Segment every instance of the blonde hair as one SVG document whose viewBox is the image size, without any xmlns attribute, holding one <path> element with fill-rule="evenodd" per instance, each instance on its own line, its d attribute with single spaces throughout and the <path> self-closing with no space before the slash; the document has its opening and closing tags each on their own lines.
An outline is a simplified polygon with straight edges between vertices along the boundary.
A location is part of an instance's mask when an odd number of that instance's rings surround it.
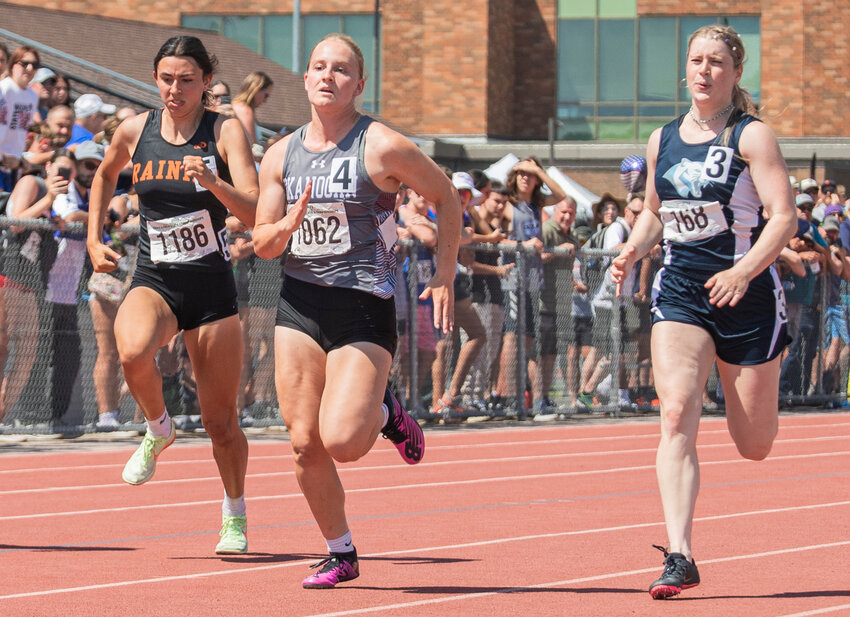
<svg viewBox="0 0 850 617">
<path fill-rule="evenodd" d="M 271 87 L 274 83 L 266 73 L 259 71 L 248 74 L 244 79 L 239 92 L 233 99 L 233 102 L 241 102 L 251 107 L 254 107 L 254 102 L 257 95 L 261 90 Z"/>
<path fill-rule="evenodd" d="M 345 34 L 339 33 L 330 33 L 322 38 L 312 49 L 309 58 L 310 60 L 316 48 L 324 42 L 330 40 L 336 40 L 341 42 L 348 46 L 354 53 L 358 68 L 360 78 L 365 80 L 367 76 L 365 70 L 365 63 L 362 51 L 353 38 Z M 309 59 L 308 64 L 309 67 Z"/>
<path fill-rule="evenodd" d="M 727 47 L 733 60 L 735 68 L 741 67 L 745 60 L 745 49 L 741 37 L 734 29 L 729 26 L 714 24 L 700 27 L 689 37 L 687 49 L 689 53 L 693 41 L 698 38 L 704 38 L 723 41 Z M 750 93 L 735 83 L 732 93 L 732 102 L 735 108 L 752 115 L 757 115 L 758 109 Z"/>
</svg>

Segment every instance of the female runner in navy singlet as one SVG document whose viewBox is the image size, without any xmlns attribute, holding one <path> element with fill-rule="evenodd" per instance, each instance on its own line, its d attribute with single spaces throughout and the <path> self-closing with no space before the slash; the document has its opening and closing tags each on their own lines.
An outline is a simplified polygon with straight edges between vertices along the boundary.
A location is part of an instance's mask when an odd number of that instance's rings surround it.
<svg viewBox="0 0 850 617">
<path fill-rule="evenodd" d="M 798 227 L 786 167 L 773 132 L 753 115 L 753 101 L 740 86 L 745 52 L 739 35 L 730 27 L 714 25 L 697 29 L 688 42 L 685 79 L 693 102 L 689 112 L 653 133 L 648 141 L 646 206 L 624 248 L 612 263 L 612 279 L 620 286 L 638 260 L 663 238 L 665 255 L 663 269 L 657 274 L 653 297 L 651 343 L 652 362 L 661 410 L 661 434 L 656 467 L 669 544 L 665 550 L 664 574 L 649 587 L 652 597 L 659 600 L 699 584 L 699 574 L 692 555 L 691 534 L 699 477 L 696 443 L 704 388 L 715 360 L 725 396 L 727 426 L 741 456 L 757 461 L 767 457 L 778 429 L 779 355 L 788 342 L 783 291 L 772 264 Z"/>
<path fill-rule="evenodd" d="M 149 424 L 141 445 L 124 467 L 122 478 L 130 484 L 139 485 L 153 477 L 157 457 L 175 439 L 175 427 L 165 408 L 161 376 L 155 361 L 157 351 L 182 329 L 192 364 L 204 427 L 209 435 L 225 492 L 221 538 L 215 550 L 221 555 L 247 552 L 244 486 L 248 452 L 247 440 L 239 427 L 236 406 L 243 346 L 225 225 L 228 210 L 248 226 L 253 225 L 259 184 L 247 139 L 239 121 L 205 109 L 216 61 L 196 37 L 180 36 L 167 40 L 154 59 L 153 76 L 165 107 L 133 117 L 120 125 L 93 182 L 87 245 L 96 272 L 113 271 L 120 256 L 101 241 L 101 224 L 109 199 L 113 194 L 119 172 L 132 160 L 134 188 L 139 196 L 141 224 L 138 264 L 130 290 L 118 311 L 115 326 L 117 347 L 127 383 Z"/>
<path fill-rule="evenodd" d="M 327 545 L 330 556 L 315 566 L 319 569 L 301 583 L 306 588 L 329 588 L 358 576 L 359 567 L 344 509 L 345 495 L 334 463 L 356 461 L 371 449 L 379 433 L 391 440 L 409 465 L 420 461 L 424 451 L 422 431 L 386 387 L 397 336 L 393 295 L 395 284 L 395 196 L 402 182 L 435 204 L 439 220 L 437 269 L 422 295 L 433 297 L 435 326 L 449 332 L 453 319 L 453 280 L 460 236 L 461 213 L 458 194 L 445 174 L 407 138 L 355 110 L 355 100 L 365 86 L 363 54 L 351 38 L 334 33 L 321 40 L 312 51 L 304 81 L 312 116 L 311 122 L 270 147 L 260 167 L 260 195 L 253 238 L 258 257 L 275 258 L 289 246 L 275 332 L 275 375 L 281 413 L 289 431 L 297 478 Z"/>
</svg>

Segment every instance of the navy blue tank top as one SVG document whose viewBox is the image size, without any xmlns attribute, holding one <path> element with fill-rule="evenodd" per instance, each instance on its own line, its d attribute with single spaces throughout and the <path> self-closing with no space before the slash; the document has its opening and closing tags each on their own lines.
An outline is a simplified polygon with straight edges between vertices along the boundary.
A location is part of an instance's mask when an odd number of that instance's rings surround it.
<svg viewBox="0 0 850 617">
<path fill-rule="evenodd" d="M 741 155 L 738 142 L 743 129 L 757 118 L 736 110 L 731 116 L 726 130 L 710 141 L 693 144 L 684 142 L 680 136 L 679 129 L 683 116 L 662 127 L 655 178 L 655 186 L 661 205 L 660 213 L 664 226 L 665 268 L 697 280 L 706 280 L 715 273 L 730 268 L 757 240 L 766 222 L 763 216 L 763 206 L 753 183 L 748 164 Z"/>
</svg>

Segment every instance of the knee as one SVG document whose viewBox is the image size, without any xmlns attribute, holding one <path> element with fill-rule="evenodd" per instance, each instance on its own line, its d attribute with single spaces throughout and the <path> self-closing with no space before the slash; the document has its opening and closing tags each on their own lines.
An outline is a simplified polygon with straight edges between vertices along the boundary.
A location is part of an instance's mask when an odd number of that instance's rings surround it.
<svg viewBox="0 0 850 617">
<path fill-rule="evenodd" d="M 329 455 L 319 436 L 316 434 L 299 433 L 294 427 L 289 427 L 290 443 L 294 462 L 297 468 L 306 469 L 323 465 L 328 461 Z"/>
<path fill-rule="evenodd" d="M 218 446 L 225 446 L 233 442 L 241 432 L 237 419 L 235 408 L 221 413 L 207 413 L 202 408 L 202 424 L 207 434 L 213 443 Z"/>
<path fill-rule="evenodd" d="M 736 446 L 741 456 L 749 460 L 758 461 L 765 459 L 771 451 L 772 447 L 777 431 L 775 428 L 774 430 L 763 435 L 758 435 L 742 440 L 736 441 Z"/>
<path fill-rule="evenodd" d="M 333 459 L 338 462 L 343 463 L 353 462 L 359 460 L 370 448 L 364 446 L 354 436 L 347 438 L 344 436 L 335 436 L 324 441 L 324 448 Z"/>
</svg>

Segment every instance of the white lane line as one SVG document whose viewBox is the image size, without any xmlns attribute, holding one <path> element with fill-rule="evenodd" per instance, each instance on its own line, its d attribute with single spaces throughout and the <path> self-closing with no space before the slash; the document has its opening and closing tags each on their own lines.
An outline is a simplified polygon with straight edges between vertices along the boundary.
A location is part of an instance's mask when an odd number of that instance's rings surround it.
<svg viewBox="0 0 850 617">
<path fill-rule="evenodd" d="M 618 456 L 630 454 L 641 454 L 654 453 L 656 448 L 646 448 L 623 450 L 594 451 L 505 457 L 425 462 L 417 468 L 423 469 L 438 466 L 450 466 L 476 464 L 483 464 L 576 458 Z M 127 485 L 123 483 L 112 483 L 108 484 L 78 485 L 43 487 L 0 491 L 0 496 L 20 494 L 49 493 L 55 492 L 115 488 L 122 488 Z M 338 471 L 347 473 L 365 471 L 403 469 L 409 466 L 395 463 L 394 465 L 353 466 L 340 467 Z M 158 485 L 193 483 L 207 481 L 216 482 L 220 481 L 219 475 L 200 477 L 180 478 L 157 481 Z M 247 479 L 257 478 L 280 477 L 294 475 L 294 470 L 246 474 Z M 698 445 L 698 451 L 715 448 L 734 448 L 734 444 L 728 443 Z M 847 441 L 848 436 L 830 436 L 815 439 L 819 441 Z M 802 455 L 770 456 L 768 460 L 781 460 L 788 456 L 813 456 L 809 454 Z M 815 440 L 786 440 L 780 443 L 791 443 L 806 442 Z M 109 465 L 102 468 L 118 468 L 120 465 Z M 163 463 L 158 461 L 156 466 L 160 467 Z M 834 451 L 831 455 L 840 454 Z M 203 461 L 208 464 L 213 461 Z"/>
<path fill-rule="evenodd" d="M 657 567 L 611 573 L 552 582 L 529 585 L 521 587 L 514 587 L 484 592 L 463 594 L 410 602 L 333 612 L 315 614 L 308 617 L 340 617 L 402 609 L 414 607 L 453 602 L 511 593 L 520 593 L 526 590 L 565 586 L 615 578 L 619 578 L 659 571 Z M 833 543 L 798 547 L 745 555 L 741 555 L 700 561 L 700 565 L 726 562 L 767 557 L 791 553 L 850 545 L 850 541 L 842 541 Z M 783 617 L 802 617 L 808 615 L 821 614 L 821 611 L 815 612 L 800 613 Z M 838 609 L 842 607 L 832 607 L 827 613 Z"/>
<path fill-rule="evenodd" d="M 783 615 L 779 617 L 810 617 L 810 616 L 826 614 L 838 611 L 850 609 L 850 604 L 845 604 L 843 605 L 835 606 L 801 612 Z"/>
<path fill-rule="evenodd" d="M 467 450 L 473 448 L 524 447 L 540 445 L 585 443 L 589 442 L 630 440 L 638 438 L 658 439 L 659 435 L 657 431 L 649 433 L 593 436 L 573 438 L 508 441 L 504 442 L 492 441 L 483 443 L 440 445 L 430 445 L 431 440 L 447 436 L 428 432 L 428 451 L 444 451 Z M 13 469 L 0 469 L 0 475 L 6 474 L 86 470 L 109 468 L 123 468 L 124 462 L 69 466 L 36 467 Z M 828 436 L 785 439 L 776 439 L 773 444 L 805 442 L 848 438 L 850 435 L 838 435 L 832 434 Z M 780 426 L 780 435 L 786 430 L 816 428 L 850 428 L 850 423 L 790 426 Z M 178 465 L 211 463 L 212 457 L 200 459 L 170 460 L 158 461 L 158 466 L 174 466 Z M 36 455 L 9 455 L 0 459 L 4 461 L 37 456 L 41 462 L 48 457 L 68 455 L 68 451 L 61 452 L 40 452 Z M 292 454 L 270 455 L 252 455 L 249 460 L 285 460 L 292 459 Z M 132 452 L 129 446 L 125 449 L 114 449 L 104 452 L 86 452 L 85 455 L 101 455 Z M 716 430 L 701 430 L 700 437 L 728 434 L 728 430 L 724 428 Z M 529 432 L 532 428 L 526 429 L 495 429 L 491 434 L 495 436 L 506 433 Z M 289 442 L 282 440 L 278 442 L 252 443 L 252 448 L 259 448 L 267 445 L 281 447 Z M 209 444 L 197 445 L 178 442 L 180 448 L 201 448 L 209 449 Z M 396 454 L 393 448 L 372 450 L 370 454 Z M 534 430 L 550 432 L 561 427 L 534 427 Z M 471 432 L 464 432 L 457 435 L 467 436 Z M 571 426 L 565 428 L 574 429 L 578 427 Z"/>
<path fill-rule="evenodd" d="M 433 482 L 424 482 L 409 484 L 347 489 L 346 494 L 378 492 L 400 490 L 485 484 L 501 482 L 511 482 L 555 478 L 574 477 L 601 474 L 623 473 L 638 471 L 655 470 L 655 464 L 646 465 L 577 471 L 482 478 Z M 74 511 L 67 511 L 0 516 L 0 521 L 71 516 L 178 507 L 189 507 L 221 503 L 219 499 L 176 503 L 160 503 Z M 850 455 L 850 450 L 841 452 L 823 453 L 777 457 L 767 460 L 819 458 Z M 254 501 L 297 498 L 302 496 L 300 492 L 280 495 L 252 496 L 248 501 Z M 729 464 L 742 464 L 750 462 L 744 459 L 737 458 L 726 460 L 702 462 L 701 466 Z"/>
<path fill-rule="evenodd" d="M 255 572 L 306 565 L 313 559 L 285 563 L 205 572 L 98 584 L 1 595 L 0 600 L 44 596 L 146 584 Z M 543 583 L 488 592 L 467 594 L 422 601 L 325 614 L 320 617 L 330 617 L 387 610 L 397 608 L 454 601 L 529 589 L 566 585 L 653 572 L 658 570 L 658 565 L 649 568 L 611 573 L 547 583 Z M 654 522 L 607 528 L 494 539 L 476 542 L 399 550 L 361 555 L 363 559 L 461 549 L 522 541 L 545 539 L 575 535 L 632 529 L 653 526 L 662 526 L 664 522 Z M 756 558 L 850 545 L 850 540 L 830 543 L 789 548 L 746 555 L 701 560 L 699 565 Z M 817 506 L 803 506 L 802 510 L 841 504 L 821 504 Z M 725 516 L 730 518 L 756 513 L 734 513 Z M 792 510 L 796 508 L 770 510 L 774 512 Z"/>
</svg>

